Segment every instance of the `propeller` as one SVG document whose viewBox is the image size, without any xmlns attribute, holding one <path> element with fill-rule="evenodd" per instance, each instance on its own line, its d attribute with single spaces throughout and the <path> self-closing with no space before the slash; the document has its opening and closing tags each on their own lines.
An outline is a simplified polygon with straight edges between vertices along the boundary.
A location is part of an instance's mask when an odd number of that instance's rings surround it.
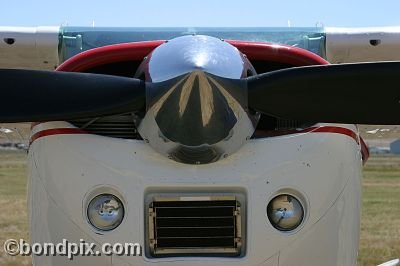
<svg viewBox="0 0 400 266">
<path fill-rule="evenodd" d="M 368 63 L 325 65 L 299 67 L 274 71 L 248 78 L 248 96 L 249 106 L 254 110 L 277 117 L 295 120 L 334 123 L 357 124 L 400 124 L 400 62 L 378 62 L 376 63 Z"/>
<path fill-rule="evenodd" d="M 155 48 L 143 61 L 137 70 L 136 77 L 145 77 L 145 81 L 140 79 L 101 74 L 13 69 L 0 69 L 0 81 L 2 100 L 0 107 L 0 122 L 68 121 L 83 118 L 91 118 L 130 113 L 137 113 L 136 127 L 142 138 L 157 151 L 176 161 L 193 164 L 209 163 L 234 153 L 254 134 L 259 117 L 257 112 L 280 118 L 310 123 L 319 122 L 353 124 L 400 124 L 400 62 L 388 62 L 307 66 L 284 69 L 246 77 L 255 71 L 251 63 L 237 48 L 222 40 L 208 36 L 195 35 L 178 37 Z"/>
<path fill-rule="evenodd" d="M 324 65 L 298 67 L 274 71 L 247 78 L 248 95 L 249 107 L 259 112 L 277 117 L 302 121 L 314 121 L 332 123 L 365 124 L 400 124 L 400 62 L 379 62 L 371 63 Z M 3 101 L 0 106 L 0 122 L 14 122 L 68 120 L 81 118 L 102 116 L 144 110 L 146 101 L 146 86 L 144 81 L 138 79 L 98 74 L 12 69 L 0 69 L 0 79 L 2 90 Z"/>
<path fill-rule="evenodd" d="M 2 101 L 0 104 L 0 122 L 23 122 L 69 120 L 81 118 L 95 117 L 137 111 L 145 108 L 145 82 L 137 79 L 115 76 L 84 73 L 11 69 L 0 69 L 0 82 Z"/>
</svg>

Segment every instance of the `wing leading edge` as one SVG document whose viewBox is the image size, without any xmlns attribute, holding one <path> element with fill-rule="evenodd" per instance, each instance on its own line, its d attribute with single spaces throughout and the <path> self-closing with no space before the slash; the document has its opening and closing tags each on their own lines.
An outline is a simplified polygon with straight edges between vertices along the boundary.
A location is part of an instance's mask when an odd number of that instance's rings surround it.
<svg viewBox="0 0 400 266">
<path fill-rule="evenodd" d="M 166 40 L 189 34 L 199 34 L 212 36 L 224 39 L 279 43 L 302 48 L 317 54 L 332 63 L 343 63 L 400 60 L 400 27 L 354 28 L 101 28 L 79 27 L 0 27 L 0 68 L 23 68 L 43 70 L 50 70 L 54 69 L 65 60 L 83 51 L 107 45 L 128 42 L 133 42 L 155 40 Z"/>
</svg>

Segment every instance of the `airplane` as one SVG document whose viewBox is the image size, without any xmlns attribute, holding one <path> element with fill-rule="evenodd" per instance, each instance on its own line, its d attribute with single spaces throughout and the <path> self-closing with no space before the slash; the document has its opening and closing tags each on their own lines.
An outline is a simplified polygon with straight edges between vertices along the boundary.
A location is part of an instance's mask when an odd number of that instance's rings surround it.
<svg viewBox="0 0 400 266">
<path fill-rule="evenodd" d="M 400 52 L 396 45 L 400 42 L 400 28 L 190 28 L 158 28 L 0 27 L 0 78 L 3 100 L 0 109 L 0 123 L 32 122 L 28 158 L 28 202 L 31 242 L 35 243 L 88 242 L 100 247 L 104 243 L 141 243 L 143 256 L 76 256 L 71 260 L 64 256 L 33 256 L 34 265 L 248 265 L 280 266 L 295 265 L 356 265 L 360 225 L 362 165 L 369 157 L 368 148 L 360 135 L 356 124 L 400 125 L 400 61 Z M 397 265 L 399 261 L 393 260 L 383 265 Z"/>
</svg>

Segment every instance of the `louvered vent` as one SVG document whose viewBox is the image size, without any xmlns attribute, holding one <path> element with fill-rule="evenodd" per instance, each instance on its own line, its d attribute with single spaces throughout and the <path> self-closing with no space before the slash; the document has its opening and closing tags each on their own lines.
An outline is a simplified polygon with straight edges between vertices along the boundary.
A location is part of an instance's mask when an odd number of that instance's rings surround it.
<svg viewBox="0 0 400 266">
<path fill-rule="evenodd" d="M 149 243 L 151 255 L 155 257 L 172 256 L 238 256 L 241 254 L 242 240 L 241 227 L 242 221 L 242 217 L 240 213 L 240 203 L 232 196 L 214 197 L 197 197 L 157 198 L 150 204 L 148 215 L 149 233 Z"/>
<path fill-rule="evenodd" d="M 282 130 L 293 129 L 300 128 L 304 126 L 304 123 L 302 122 L 297 121 L 293 120 L 281 119 L 277 118 L 279 119 L 276 119 L 276 124 L 275 129 L 278 130 Z"/>
<path fill-rule="evenodd" d="M 90 133 L 105 136 L 118 138 L 131 139 L 141 139 L 137 131 L 134 123 L 134 119 L 131 114 L 126 114 L 122 115 L 102 117 L 91 119 L 84 119 L 69 121 L 73 125 L 82 129 Z"/>
</svg>

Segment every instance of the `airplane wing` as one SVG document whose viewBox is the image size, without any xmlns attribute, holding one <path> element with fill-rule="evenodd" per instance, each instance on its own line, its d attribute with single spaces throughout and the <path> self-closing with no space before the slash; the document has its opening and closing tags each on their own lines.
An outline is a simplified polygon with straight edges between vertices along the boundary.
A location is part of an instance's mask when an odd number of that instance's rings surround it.
<svg viewBox="0 0 400 266">
<path fill-rule="evenodd" d="M 0 27 L 0 68 L 23 68 L 34 69 L 53 70 L 60 63 L 59 60 L 58 51 L 60 27 Z"/>
<path fill-rule="evenodd" d="M 106 28 L 72 27 L 0 27 L 0 68 L 25 68 L 49 70 L 54 68 L 67 59 L 83 51 L 102 46 L 118 43 L 166 39 L 170 39 L 187 34 L 201 34 L 213 36 L 225 39 L 230 39 L 279 43 L 304 48 L 323 57 L 332 63 L 340 63 L 395 60 L 400 60 L 400 27 L 354 28 Z"/>
<path fill-rule="evenodd" d="M 325 28 L 325 44 L 326 58 L 329 62 L 334 63 L 370 62 L 375 61 L 391 61 L 400 60 L 400 49 L 398 49 L 400 42 L 400 27 L 378 27 L 374 28 Z"/>
</svg>

